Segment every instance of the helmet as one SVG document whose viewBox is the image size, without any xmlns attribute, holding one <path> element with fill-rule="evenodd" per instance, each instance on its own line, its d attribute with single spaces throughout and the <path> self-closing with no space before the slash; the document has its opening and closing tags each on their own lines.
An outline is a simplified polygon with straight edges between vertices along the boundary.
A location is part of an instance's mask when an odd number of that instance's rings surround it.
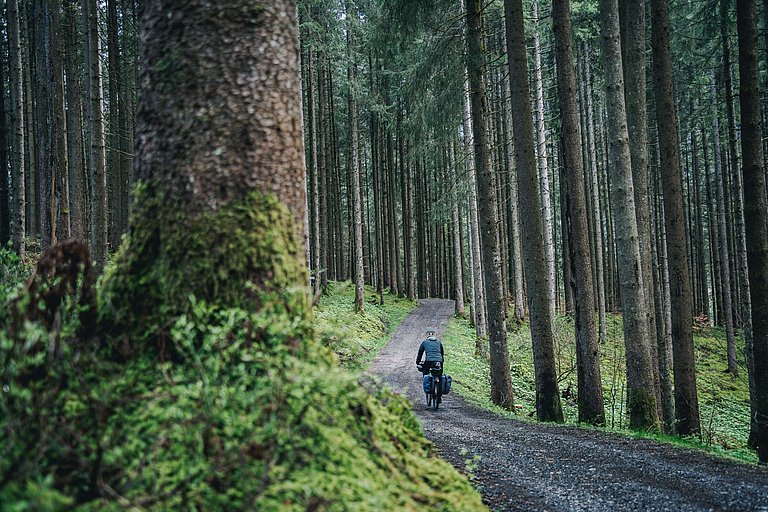
<svg viewBox="0 0 768 512">
<path fill-rule="evenodd" d="M 436 332 L 434 328 L 427 328 L 426 330 L 426 334 L 427 336 L 434 335 Z"/>
</svg>

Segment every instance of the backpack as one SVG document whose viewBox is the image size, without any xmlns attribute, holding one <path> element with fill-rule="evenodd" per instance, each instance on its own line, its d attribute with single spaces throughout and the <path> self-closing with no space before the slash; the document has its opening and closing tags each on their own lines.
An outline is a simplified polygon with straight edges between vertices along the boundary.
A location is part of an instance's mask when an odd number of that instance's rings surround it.
<svg viewBox="0 0 768 512">
<path fill-rule="evenodd" d="M 433 385 L 433 379 L 432 375 L 428 374 L 423 376 L 423 389 L 426 394 L 431 394 Z"/>
<path fill-rule="evenodd" d="M 442 379 L 441 380 L 442 390 L 442 394 L 446 395 L 450 393 L 452 382 L 452 377 L 448 375 L 443 375 Z"/>
</svg>

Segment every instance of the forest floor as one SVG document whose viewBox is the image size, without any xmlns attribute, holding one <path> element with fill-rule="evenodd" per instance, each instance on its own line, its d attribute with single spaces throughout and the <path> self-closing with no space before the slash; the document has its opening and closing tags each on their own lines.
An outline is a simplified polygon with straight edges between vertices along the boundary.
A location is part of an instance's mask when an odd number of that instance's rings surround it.
<svg viewBox="0 0 768 512">
<path fill-rule="evenodd" d="M 394 389 L 410 397 L 427 437 L 434 443 L 439 454 L 470 477 L 491 510 L 606 511 L 627 510 L 690 511 L 713 510 L 747 510 L 768 512 L 768 470 L 651 440 L 631 439 L 621 435 L 572 427 L 542 424 L 505 418 L 470 404 L 456 393 L 446 396 L 438 412 L 428 411 L 421 388 L 421 377 L 415 368 L 415 356 L 425 328 L 433 325 L 441 337 L 453 314 L 453 302 L 446 300 L 424 300 L 399 326 L 371 365 L 369 372 L 378 375 Z M 453 392 L 461 393 L 461 383 L 454 382 Z M 450 371 L 450 354 L 446 364 Z"/>
</svg>

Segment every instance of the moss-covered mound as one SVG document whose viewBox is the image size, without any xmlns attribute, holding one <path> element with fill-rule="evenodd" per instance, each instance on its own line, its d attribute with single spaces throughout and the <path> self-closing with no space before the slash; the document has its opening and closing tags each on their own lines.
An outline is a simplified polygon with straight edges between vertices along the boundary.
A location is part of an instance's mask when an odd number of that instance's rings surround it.
<svg viewBox="0 0 768 512">
<path fill-rule="evenodd" d="M 3 390 L 0 405 L 0 500 L 4 510 L 356 510 L 474 510 L 483 508 L 479 497 L 464 477 L 434 455 L 406 401 L 374 384 L 361 384 L 352 375 L 338 368 L 330 351 L 316 340 L 303 294 L 262 283 L 219 302 L 210 300 L 216 290 L 205 288 L 206 301 L 170 293 L 173 284 L 186 293 L 195 278 L 181 279 L 185 271 L 164 260 L 170 254 L 186 254 L 188 268 L 202 268 L 209 256 L 199 251 L 194 262 L 182 247 L 160 245 L 153 260 L 130 252 L 120 255 L 97 305 L 102 321 L 89 335 L 81 327 L 83 290 L 74 286 L 49 315 L 51 325 L 26 321 L 10 335 L 0 335 L 0 368 Z M 233 222 L 195 228 L 192 220 L 185 221 L 199 248 L 230 229 L 241 229 L 244 236 L 231 249 L 268 248 L 263 230 L 283 225 L 286 213 L 279 209 L 265 218 L 242 205 L 220 214 Z M 248 276 L 254 270 L 249 260 L 219 252 L 208 265 L 226 265 L 235 258 L 235 276 Z M 257 208 L 274 208 L 276 203 L 256 198 Z M 229 283 L 222 276 L 202 278 L 204 283 Z M 136 251 L 136 242 L 128 241 L 125 251 Z"/>
</svg>

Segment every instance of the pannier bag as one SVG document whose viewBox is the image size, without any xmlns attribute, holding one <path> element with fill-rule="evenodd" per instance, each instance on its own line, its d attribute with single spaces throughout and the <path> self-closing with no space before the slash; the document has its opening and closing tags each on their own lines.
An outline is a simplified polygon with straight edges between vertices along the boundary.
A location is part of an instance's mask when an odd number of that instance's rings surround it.
<svg viewBox="0 0 768 512">
<path fill-rule="evenodd" d="M 444 375 L 441 380 L 442 390 L 442 394 L 446 395 L 450 393 L 452 382 L 452 377 L 448 375 Z"/>
<path fill-rule="evenodd" d="M 426 394 L 431 394 L 432 390 L 433 382 L 433 376 L 428 374 L 423 376 L 423 389 Z"/>
</svg>

